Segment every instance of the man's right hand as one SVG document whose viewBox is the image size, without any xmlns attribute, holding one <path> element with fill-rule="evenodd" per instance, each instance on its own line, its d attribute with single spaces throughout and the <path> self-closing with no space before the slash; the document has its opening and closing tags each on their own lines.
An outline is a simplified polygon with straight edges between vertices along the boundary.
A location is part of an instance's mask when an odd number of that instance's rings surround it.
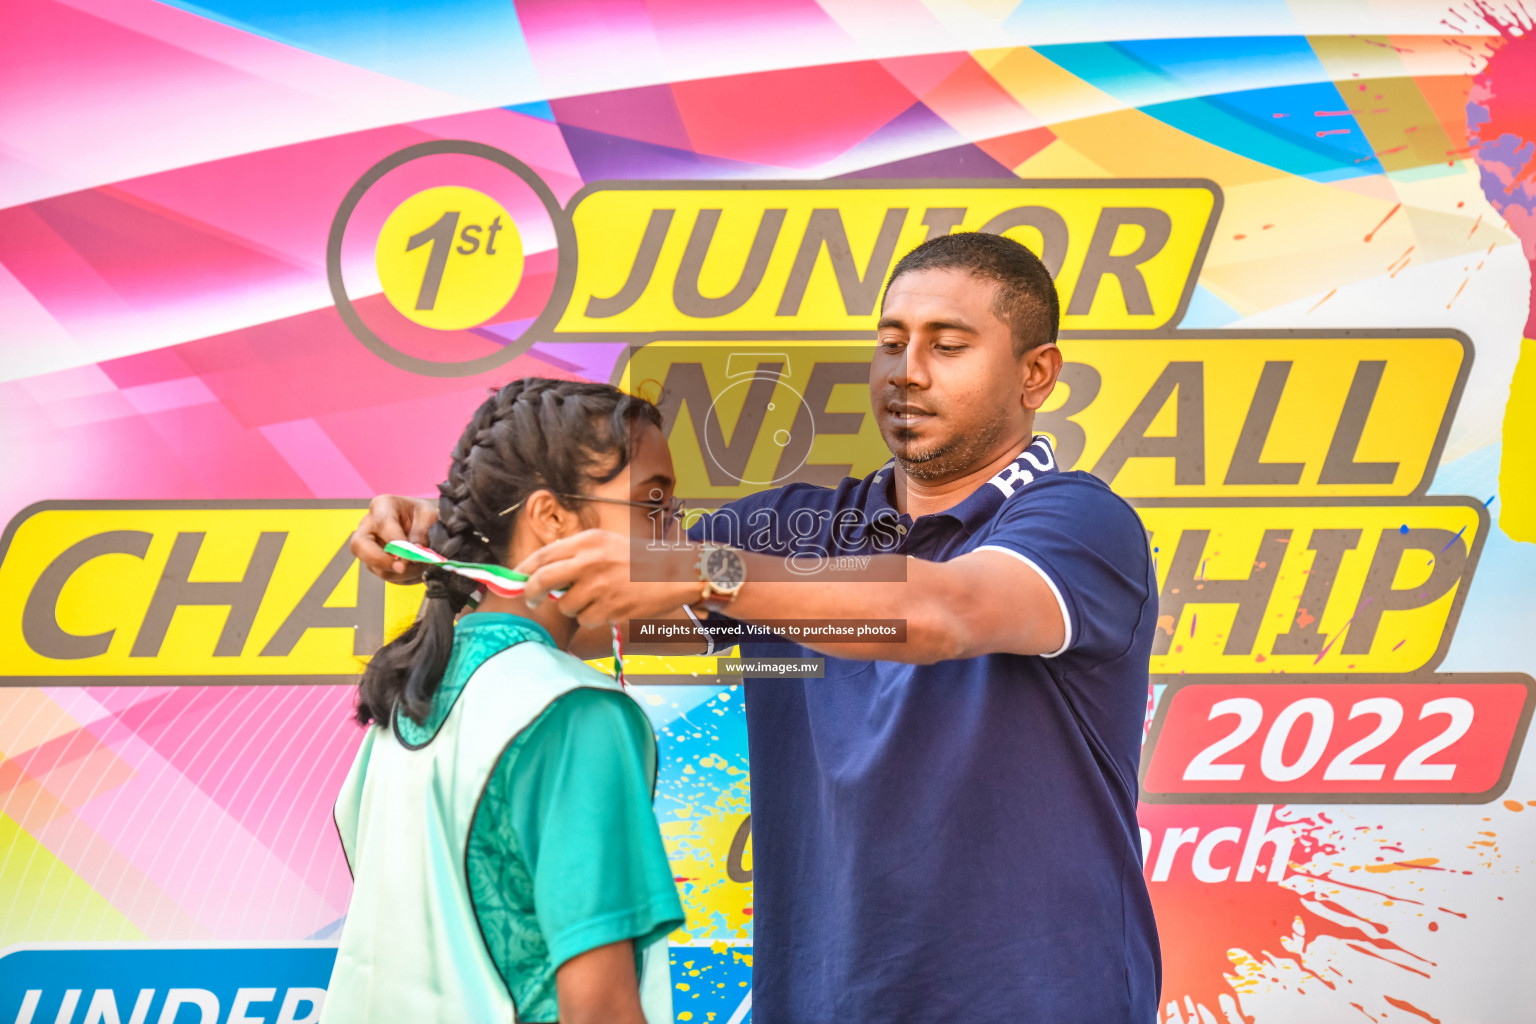
<svg viewBox="0 0 1536 1024">
<path fill-rule="evenodd" d="M 405 584 L 419 582 L 426 567 L 420 563 L 405 561 L 385 552 L 384 547 L 389 541 L 406 540 L 425 546 L 428 542 L 428 530 L 438 517 L 438 507 L 435 501 L 392 495 L 379 495 L 372 500 L 368 512 L 352 535 L 350 551 L 367 569 L 387 582 Z"/>
</svg>

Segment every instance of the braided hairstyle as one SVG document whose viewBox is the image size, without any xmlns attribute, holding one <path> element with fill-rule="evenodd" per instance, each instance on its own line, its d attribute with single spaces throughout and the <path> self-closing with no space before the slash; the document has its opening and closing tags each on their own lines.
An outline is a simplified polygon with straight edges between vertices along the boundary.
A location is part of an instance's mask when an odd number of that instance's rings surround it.
<svg viewBox="0 0 1536 1024">
<path fill-rule="evenodd" d="M 647 423 L 661 427 L 661 415 L 652 403 L 605 384 L 525 377 L 505 385 L 478 408 L 453 451 L 447 480 L 439 485 L 439 518 L 429 532 L 429 547 L 450 560 L 505 563 L 517 514 L 500 514 L 541 489 L 568 494 L 587 494 L 593 485 L 613 480 L 631 461 L 634 429 Z M 360 723 L 389 724 L 397 711 L 423 725 L 451 656 L 455 619 L 476 590 L 475 582 L 438 568 L 427 569 L 425 600 L 416 622 L 373 656 L 360 681 L 356 717 Z M 600 475 L 593 470 L 612 455 L 618 459 Z"/>
</svg>

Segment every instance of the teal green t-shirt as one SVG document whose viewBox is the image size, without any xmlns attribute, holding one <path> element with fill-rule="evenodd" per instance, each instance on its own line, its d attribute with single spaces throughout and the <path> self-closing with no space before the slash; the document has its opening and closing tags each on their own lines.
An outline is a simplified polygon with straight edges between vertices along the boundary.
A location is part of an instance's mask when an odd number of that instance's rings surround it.
<svg viewBox="0 0 1536 1024">
<path fill-rule="evenodd" d="M 634 940 L 638 975 L 640 950 L 682 924 L 684 917 L 652 806 L 656 761 L 655 737 L 645 713 L 623 692 L 595 687 L 571 690 L 550 703 L 532 723 L 508 742 L 479 801 L 466 848 L 472 902 L 485 942 L 523 1021 L 554 1021 L 558 1018 L 555 979 L 557 967 L 580 953 L 617 941 Z M 490 657 L 518 643 L 552 643 L 547 633 L 532 621 L 504 613 L 472 613 L 456 625 L 453 656 L 424 726 L 403 718 L 396 722 L 403 739 L 414 746 L 431 738 L 476 670 Z M 515 685 L 515 679 L 497 680 L 491 685 Z"/>
</svg>

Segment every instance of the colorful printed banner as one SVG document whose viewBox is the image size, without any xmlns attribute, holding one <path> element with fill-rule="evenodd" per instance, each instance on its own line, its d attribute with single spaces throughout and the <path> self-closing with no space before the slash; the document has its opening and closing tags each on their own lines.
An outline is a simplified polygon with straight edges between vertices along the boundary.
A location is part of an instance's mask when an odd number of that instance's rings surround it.
<svg viewBox="0 0 1536 1024">
<path fill-rule="evenodd" d="M 781 482 L 833 483 L 888 459 L 868 408 L 867 366 L 880 287 L 894 259 L 925 237 L 963 228 L 1003 232 L 1036 248 L 1058 277 L 1066 369 L 1039 422 L 1064 466 L 1095 472 L 1138 506 L 1155 548 L 1161 607 L 1141 783 L 1143 855 L 1162 936 L 1166 1021 L 1514 1021 L 1529 1017 L 1536 869 L 1536 765 L 1529 754 L 1536 584 L 1536 24 L 1526 7 L 1442 0 L 1365 7 L 1295 3 L 903 3 L 470 0 L 434 5 L 227 0 L 26 0 L 0 32 L 0 520 L 0 1020 L 200 1019 L 311 1021 L 351 888 L 329 809 L 358 742 L 350 685 L 367 654 L 414 615 L 420 595 L 359 573 L 345 542 L 371 494 L 430 494 L 466 418 L 489 387 L 524 374 L 613 381 L 661 402 L 684 500 L 703 509 Z M 677 1020 L 739 1024 L 751 1019 L 752 843 L 743 701 L 709 657 L 627 659 L 661 742 L 657 810 L 689 919 L 672 937 Z"/>
</svg>

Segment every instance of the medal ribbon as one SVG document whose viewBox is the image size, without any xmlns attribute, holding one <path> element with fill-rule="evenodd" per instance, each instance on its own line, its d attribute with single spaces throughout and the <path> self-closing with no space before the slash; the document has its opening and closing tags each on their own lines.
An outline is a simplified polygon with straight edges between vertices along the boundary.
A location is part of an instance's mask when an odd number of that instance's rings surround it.
<svg viewBox="0 0 1536 1024">
<path fill-rule="evenodd" d="M 390 541 L 385 547 L 386 553 L 405 560 L 437 567 L 472 580 L 491 593 L 501 597 L 515 597 L 524 594 L 528 575 L 491 563 L 457 561 L 445 558 L 436 552 L 408 541 Z M 625 685 L 621 636 L 617 623 L 611 625 L 613 649 L 615 662 L 614 677 L 621 685 Z M 562 589 L 549 592 L 552 599 L 557 599 L 567 591 Z"/>
</svg>

